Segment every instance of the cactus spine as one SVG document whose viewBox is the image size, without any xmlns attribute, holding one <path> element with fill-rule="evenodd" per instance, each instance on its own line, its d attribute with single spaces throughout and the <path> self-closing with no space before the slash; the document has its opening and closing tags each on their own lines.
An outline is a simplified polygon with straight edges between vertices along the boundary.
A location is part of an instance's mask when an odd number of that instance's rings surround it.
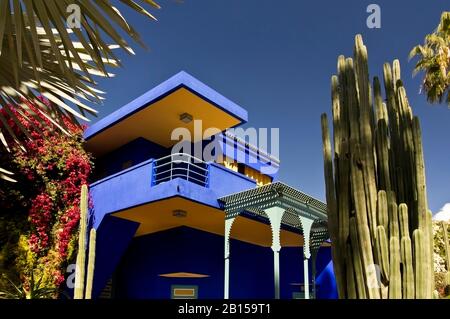
<svg viewBox="0 0 450 319">
<path fill-rule="evenodd" d="M 88 190 L 86 185 L 83 185 L 81 189 L 80 208 L 80 224 L 79 228 L 78 249 L 76 261 L 76 269 L 75 284 L 74 299 L 83 299 L 84 295 L 85 266 L 86 252 L 86 239 L 87 221 L 88 199 Z"/>
<path fill-rule="evenodd" d="M 95 260 L 96 238 L 96 231 L 93 227 L 90 231 L 89 244 L 89 256 L 87 272 L 86 286 L 85 299 L 91 299 L 92 297 L 93 278 L 95 266 Z"/>
<path fill-rule="evenodd" d="M 333 140 L 331 142 L 326 113 L 321 116 L 326 191 L 329 219 L 328 225 L 332 242 L 332 252 L 338 289 L 340 298 L 433 298 L 432 238 L 431 214 L 428 210 L 423 153 L 419 121 L 413 114 L 400 78 L 400 64 L 396 59 L 393 64 L 385 64 L 383 69 L 386 103 L 383 103 L 381 82 L 376 76 L 373 80 L 373 90 L 369 81 L 367 50 L 360 35 L 355 38 L 354 58 L 338 57 L 338 74 L 331 78 Z M 381 272 L 378 279 L 377 268 Z"/>
</svg>

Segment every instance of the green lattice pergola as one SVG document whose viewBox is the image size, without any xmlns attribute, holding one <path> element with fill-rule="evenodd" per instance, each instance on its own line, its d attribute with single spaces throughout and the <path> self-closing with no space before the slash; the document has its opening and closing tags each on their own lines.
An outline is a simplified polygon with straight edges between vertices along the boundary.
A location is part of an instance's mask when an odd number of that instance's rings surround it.
<svg viewBox="0 0 450 319">
<path fill-rule="evenodd" d="M 230 249 L 230 238 L 231 228 L 236 218 L 242 214 L 256 215 L 268 220 L 272 231 L 272 249 L 274 253 L 274 266 L 275 298 L 279 299 L 280 295 L 279 276 L 279 253 L 281 248 L 280 239 L 280 233 L 282 225 L 295 228 L 303 235 L 304 241 L 303 247 L 305 298 L 309 299 L 309 275 L 308 264 L 311 258 L 314 285 L 315 281 L 315 259 L 322 243 L 329 237 L 327 227 L 327 207 L 324 203 L 281 182 L 276 182 L 266 185 L 223 197 L 219 199 L 225 212 L 225 275 L 224 298 L 229 299 L 229 271 Z"/>
</svg>

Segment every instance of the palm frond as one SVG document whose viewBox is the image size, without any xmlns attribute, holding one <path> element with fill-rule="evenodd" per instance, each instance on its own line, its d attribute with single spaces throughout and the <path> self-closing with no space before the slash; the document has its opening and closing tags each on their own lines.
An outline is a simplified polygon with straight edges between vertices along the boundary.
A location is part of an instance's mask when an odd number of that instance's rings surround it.
<svg viewBox="0 0 450 319">
<path fill-rule="evenodd" d="M 412 74 L 415 75 L 420 72 L 424 72 L 424 77 L 422 87 L 427 96 L 427 100 L 431 103 L 442 103 L 445 101 L 450 108 L 450 97 L 449 99 L 450 89 L 450 12 L 444 12 L 441 16 L 440 23 L 434 32 L 426 36 L 423 45 L 418 45 L 413 48 L 409 55 L 409 58 L 419 57 Z"/>
<path fill-rule="evenodd" d="M 17 182 L 16 180 L 9 176 L 12 175 L 13 175 L 13 173 L 4 169 L 0 167 L 0 179 L 2 179 L 11 182 Z"/>
<path fill-rule="evenodd" d="M 0 292 L 0 299 L 50 299 L 62 292 L 61 289 L 54 287 L 47 287 L 43 286 L 42 282 L 43 278 L 43 273 L 36 282 L 33 270 L 30 270 L 30 279 L 29 286 L 26 290 L 23 283 L 17 284 L 7 276 L 8 275 L 3 274 L 3 278 L 7 281 L 9 287 L 5 290 Z"/>
<path fill-rule="evenodd" d="M 107 67 L 120 67 L 120 61 L 114 53 L 114 49 L 122 49 L 131 54 L 135 54 L 127 42 L 121 35 L 122 31 L 135 42 L 144 45 L 138 34 L 127 21 L 120 10 L 112 5 L 109 0 L 0 0 L 0 106 L 6 110 L 9 106 L 20 114 L 26 113 L 24 99 L 37 106 L 37 111 L 65 133 L 62 117 L 67 116 L 79 120 L 90 121 L 86 114 L 95 115 L 96 110 L 88 106 L 86 102 L 100 104 L 104 99 L 103 92 L 97 89 L 94 77 L 112 77 Z M 159 10 L 159 5 L 152 0 L 119 0 L 127 7 L 153 20 L 157 19 L 139 2 Z M 22 146 L 21 142 L 9 128 L 4 118 L 0 117 L 0 141 L 5 151 L 9 151 L 8 140 Z M 68 28 L 66 22 L 72 12 L 68 12 L 69 5 L 80 9 L 79 22 L 81 28 Z M 57 108 L 46 106 L 40 99 L 41 95 L 53 103 Z M 8 173 L 0 171 L 0 179 L 11 180 Z M 14 112 L 7 112 L 9 117 L 17 124 L 17 119 Z M 25 136 L 27 131 L 19 125 Z"/>
</svg>

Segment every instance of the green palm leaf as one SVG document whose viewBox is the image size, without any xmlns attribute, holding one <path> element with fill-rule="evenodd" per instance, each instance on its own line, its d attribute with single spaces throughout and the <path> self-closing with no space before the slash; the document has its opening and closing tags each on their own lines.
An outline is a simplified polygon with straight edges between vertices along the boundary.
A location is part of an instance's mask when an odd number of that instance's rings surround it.
<svg viewBox="0 0 450 319">
<path fill-rule="evenodd" d="M 419 57 L 414 70 L 414 75 L 421 71 L 425 73 L 422 85 L 422 90 L 427 94 L 427 100 L 431 103 L 441 103 L 445 101 L 450 108 L 450 12 L 444 12 L 441 17 L 440 23 L 434 32 L 425 37 L 424 45 L 418 45 L 413 48 L 409 55 L 410 58 Z"/>
<path fill-rule="evenodd" d="M 120 62 L 114 53 L 114 49 L 121 49 L 131 54 L 135 54 L 125 39 L 121 35 L 122 31 L 135 42 L 144 45 L 138 34 L 126 20 L 119 9 L 113 6 L 109 0 L 0 0 L 0 104 L 2 108 L 27 137 L 31 138 L 16 116 L 25 114 L 41 121 L 40 114 L 48 119 L 57 127 L 67 134 L 61 117 L 67 116 L 74 119 L 88 121 L 87 114 L 96 115 L 96 110 L 89 107 L 86 102 L 101 103 L 103 91 L 96 89 L 95 77 L 109 77 L 114 76 L 106 69 L 120 66 Z M 123 5 L 153 20 L 157 20 L 144 6 L 158 9 L 159 5 L 151 0 L 119 0 Z M 21 146 L 21 141 L 8 126 L 5 117 L 0 115 L 0 144 L 4 150 L 9 151 L 8 141 Z M 67 12 L 70 5 L 75 5 L 80 9 L 79 23 L 82 28 L 68 28 L 66 22 L 72 12 Z M 0 169 L 0 179 L 12 180 L 10 171 Z M 30 111 L 23 100 L 31 101 L 36 106 L 37 112 Z M 47 106 L 38 98 L 42 95 L 52 102 L 52 106 Z"/>
</svg>

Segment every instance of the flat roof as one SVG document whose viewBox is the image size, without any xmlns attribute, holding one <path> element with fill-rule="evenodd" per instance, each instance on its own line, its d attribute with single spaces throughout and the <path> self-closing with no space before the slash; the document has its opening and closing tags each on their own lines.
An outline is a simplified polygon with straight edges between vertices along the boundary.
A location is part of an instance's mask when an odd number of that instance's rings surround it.
<svg viewBox="0 0 450 319">
<path fill-rule="evenodd" d="M 248 114 L 246 110 L 184 71 L 182 71 L 155 87 L 129 103 L 90 126 L 85 132 L 84 137 L 87 141 L 102 132 L 142 110 L 150 106 L 154 103 L 160 100 L 181 88 L 185 89 L 233 117 L 241 123 L 247 122 L 248 118 Z"/>
</svg>

